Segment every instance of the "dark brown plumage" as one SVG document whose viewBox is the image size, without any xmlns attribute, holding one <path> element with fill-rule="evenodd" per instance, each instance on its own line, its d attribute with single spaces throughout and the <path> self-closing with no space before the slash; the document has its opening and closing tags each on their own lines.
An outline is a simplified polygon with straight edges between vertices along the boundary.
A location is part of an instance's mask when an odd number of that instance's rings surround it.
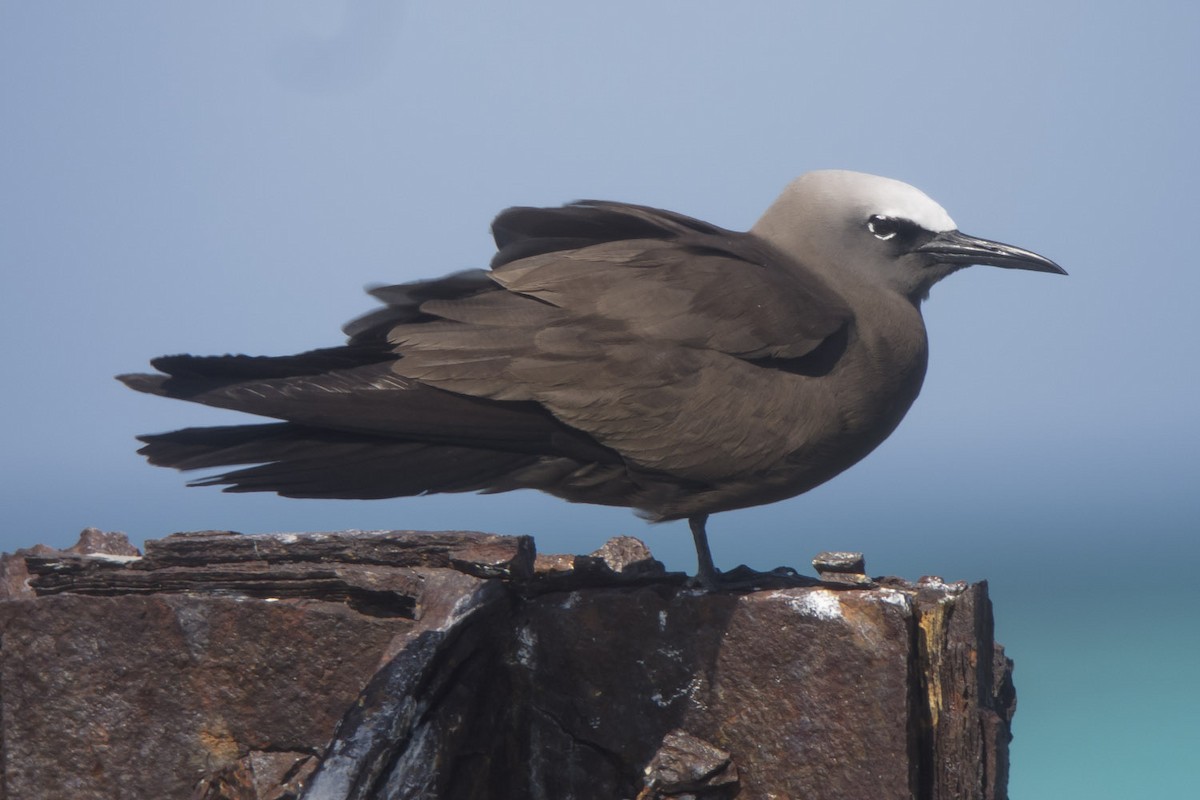
<svg viewBox="0 0 1200 800">
<path fill-rule="evenodd" d="M 931 283 L 966 262 L 963 252 L 936 249 L 951 234 L 978 244 L 941 223 L 945 212 L 909 186 L 854 173 L 813 173 L 795 181 L 751 233 L 732 232 L 679 214 L 633 205 L 588 201 L 560 208 L 507 209 L 492 224 L 498 250 L 491 268 L 371 291 L 384 306 L 347 325 L 347 345 L 283 357 L 171 355 L 151 362 L 160 374 L 119 376 L 133 389 L 282 420 L 271 424 L 189 429 L 141 437 L 150 463 L 184 469 L 241 467 L 197 482 L 236 491 L 271 491 L 294 497 L 372 498 L 446 492 L 539 489 L 572 501 L 633 507 L 652 520 L 691 519 L 704 579 L 714 578 L 703 530 L 708 513 L 775 501 L 808 490 L 859 460 L 890 433 L 917 395 L 925 368 L 926 346 L 918 305 Z M 1009 247 L 1004 265 L 1051 271 L 1046 260 Z M 880 235 L 882 211 L 906 222 L 905 236 Z M 831 241 L 852 234 L 846 258 L 830 257 Z M 999 264 L 996 253 L 975 248 L 973 259 Z"/>
</svg>

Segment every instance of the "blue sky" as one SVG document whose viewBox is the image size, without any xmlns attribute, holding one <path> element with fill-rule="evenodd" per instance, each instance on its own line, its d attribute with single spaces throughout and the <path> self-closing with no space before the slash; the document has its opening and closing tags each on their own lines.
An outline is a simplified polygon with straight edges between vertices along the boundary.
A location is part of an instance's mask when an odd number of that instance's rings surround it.
<svg viewBox="0 0 1200 800">
<path fill-rule="evenodd" d="M 713 517 L 710 533 L 718 566 L 804 564 L 820 549 L 863 549 L 872 573 L 989 580 L 997 605 L 997 633 L 1016 661 L 1020 701 L 1013 752 L 1013 796 L 1115 798 L 1195 789 L 1200 627 L 1190 584 L 1200 567 L 1197 263 L 1200 7 L 1185 3 L 810 3 L 804 2 L 388 3 L 0 3 L 0 331 L 6 344 L 1 381 L 7 444 L 0 452 L 0 548 L 71 544 L 84 525 L 126 531 L 136 542 L 181 530 L 473 529 L 535 534 L 542 551 L 591 551 L 612 534 L 641 535 L 671 567 L 691 569 L 690 540 L 683 525 L 648 527 L 624 510 L 581 507 L 530 494 L 349 503 L 223 495 L 141 462 L 132 435 L 235 419 L 221 412 L 133 394 L 111 379 L 167 352 L 284 354 L 340 342 L 340 325 L 371 307 L 364 285 L 429 277 L 487 262 L 490 218 L 501 208 L 597 197 L 665 206 L 730 227 L 748 227 L 790 178 L 809 169 L 842 166 L 911 181 L 942 203 L 965 231 L 1031 248 L 1066 266 L 1069 278 L 975 267 L 938 285 L 925 309 L 933 351 L 924 393 L 897 433 L 871 457 L 832 483 L 785 503 Z"/>
</svg>

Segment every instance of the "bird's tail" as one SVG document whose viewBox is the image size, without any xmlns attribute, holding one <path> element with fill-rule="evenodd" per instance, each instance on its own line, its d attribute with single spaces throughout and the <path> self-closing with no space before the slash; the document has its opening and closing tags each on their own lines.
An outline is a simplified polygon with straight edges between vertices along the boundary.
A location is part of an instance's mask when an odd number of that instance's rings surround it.
<svg viewBox="0 0 1200 800">
<path fill-rule="evenodd" d="M 194 428 L 138 437 L 146 445 L 138 451 L 154 464 L 185 470 L 254 465 L 197 480 L 191 485 L 219 485 L 231 492 L 269 491 L 288 497 L 366 499 L 420 495 L 429 493 L 495 490 L 503 485 L 507 476 L 531 466 L 539 459 L 537 455 L 398 440 L 380 436 L 349 434 L 285 422 L 268 424 Z"/>
<path fill-rule="evenodd" d="M 396 374 L 390 367 L 397 357 L 362 345 L 278 357 L 169 355 L 151 362 L 161 373 L 120 375 L 119 380 L 137 391 L 278 419 L 274 423 L 195 428 L 138 437 L 145 445 L 139 452 L 154 464 L 183 470 L 243 467 L 198 480 L 192 485 L 219 485 L 232 492 L 268 491 L 291 497 L 369 499 L 436 493 L 540 488 L 554 493 L 565 476 L 589 462 L 621 466 L 620 457 L 582 432 L 568 427 L 534 403 L 497 401 L 442 391 Z"/>
</svg>

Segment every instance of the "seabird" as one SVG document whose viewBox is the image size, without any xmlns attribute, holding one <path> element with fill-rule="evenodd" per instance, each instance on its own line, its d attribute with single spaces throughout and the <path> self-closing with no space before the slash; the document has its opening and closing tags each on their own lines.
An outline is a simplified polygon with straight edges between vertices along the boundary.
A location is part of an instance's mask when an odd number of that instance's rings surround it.
<svg viewBox="0 0 1200 800">
<path fill-rule="evenodd" d="M 183 470 L 245 466 L 194 482 L 236 492 L 268 491 L 292 498 L 382 498 L 442 492 L 540 490 L 570 501 L 630 507 L 651 521 L 688 519 L 695 540 L 701 583 L 718 582 L 704 530 L 709 514 L 788 499 L 823 483 L 862 459 L 894 430 L 919 393 L 927 365 L 927 337 L 919 307 L 933 284 L 970 263 L 1065 274 L 1055 262 L 1028 250 L 963 234 L 943 208 L 907 183 L 862 173 L 824 169 L 795 179 L 748 232 L 734 232 L 678 213 L 618 202 L 582 201 L 556 208 L 513 207 L 502 212 L 491 225 L 497 248 L 489 269 L 370 290 L 383 306 L 346 325 L 347 344 L 284 357 L 173 355 L 151 361 L 158 373 L 118 376 L 135 390 L 282 420 L 266 424 L 195 428 L 139 437 L 149 462 Z"/>
</svg>

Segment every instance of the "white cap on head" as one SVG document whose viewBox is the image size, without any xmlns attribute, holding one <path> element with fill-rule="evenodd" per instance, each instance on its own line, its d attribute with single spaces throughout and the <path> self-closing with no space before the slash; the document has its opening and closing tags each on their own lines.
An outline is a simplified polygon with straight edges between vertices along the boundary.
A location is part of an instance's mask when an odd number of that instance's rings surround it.
<svg viewBox="0 0 1200 800">
<path fill-rule="evenodd" d="M 864 216 L 872 214 L 909 220 L 927 230 L 937 233 L 957 229 L 957 225 L 944 208 L 915 187 L 894 179 L 854 171 L 830 169 L 809 172 L 794 180 L 787 190 L 797 189 L 816 197 L 836 198 L 840 206 L 853 202 L 861 207 Z"/>
</svg>

